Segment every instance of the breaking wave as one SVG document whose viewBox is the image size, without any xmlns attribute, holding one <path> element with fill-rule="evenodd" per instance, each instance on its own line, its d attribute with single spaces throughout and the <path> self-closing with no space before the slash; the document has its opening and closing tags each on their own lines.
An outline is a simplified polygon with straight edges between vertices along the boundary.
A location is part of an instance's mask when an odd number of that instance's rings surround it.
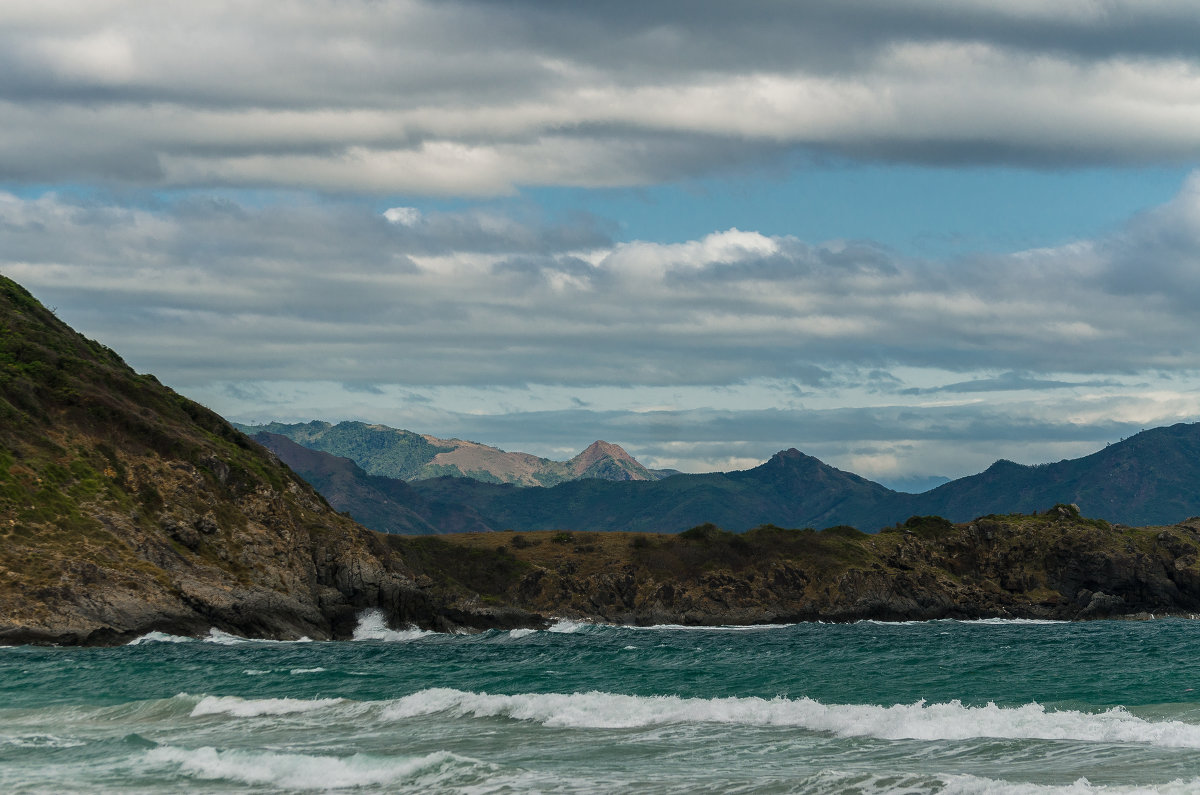
<svg viewBox="0 0 1200 795">
<path fill-rule="evenodd" d="M 352 636 L 353 640 L 358 641 L 376 640 L 381 641 L 408 641 L 436 634 L 430 631 L 413 628 L 402 630 L 392 630 L 387 627 L 383 612 L 377 609 L 364 611 L 359 617 L 357 625 Z"/>
<path fill-rule="evenodd" d="M 283 698 L 249 699 L 233 696 L 205 696 L 195 705 L 190 713 L 192 717 L 223 714 L 239 717 L 255 717 L 267 715 L 281 715 L 309 712 L 348 702 L 339 698 L 315 699 L 309 700 L 303 699 Z"/>
<path fill-rule="evenodd" d="M 208 746 L 192 749 L 164 746 L 146 751 L 146 759 L 151 765 L 171 767 L 183 777 L 208 781 L 225 781 L 252 785 L 278 787 L 290 790 L 333 790 L 362 787 L 394 787 L 398 785 L 429 790 L 475 781 L 492 767 L 475 760 L 442 751 L 414 757 L 384 757 L 359 753 L 347 757 L 241 750 L 219 750 Z"/>
<path fill-rule="evenodd" d="M 936 704 L 921 702 L 884 707 L 873 705 L 827 705 L 811 699 L 714 698 L 706 699 L 669 696 L 634 696 L 604 693 L 494 695 L 440 688 L 424 690 L 389 703 L 382 717 L 393 720 L 439 713 L 467 717 L 502 717 L 557 727 L 582 728 L 633 728 L 665 724 L 712 723 L 757 726 L 789 726 L 846 737 L 868 737 L 890 740 L 958 740 L 981 738 L 1067 740 L 1103 743 L 1135 743 L 1200 749 L 1200 725 L 1174 721 L 1149 721 L 1118 708 L 1096 713 L 1048 710 L 1036 702 L 1017 707 L 965 706 L 958 701 Z"/>
</svg>

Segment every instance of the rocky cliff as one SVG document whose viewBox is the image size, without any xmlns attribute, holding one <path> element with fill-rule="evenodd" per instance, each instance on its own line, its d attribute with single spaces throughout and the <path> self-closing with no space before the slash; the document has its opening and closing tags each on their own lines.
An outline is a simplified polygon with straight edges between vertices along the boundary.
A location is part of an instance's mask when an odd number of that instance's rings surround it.
<svg viewBox="0 0 1200 795">
<path fill-rule="evenodd" d="M 484 609 L 474 613 L 434 599 L 417 582 L 401 557 L 378 536 L 335 512 L 307 483 L 212 412 L 129 368 L 116 353 L 74 332 L 15 283 L 0 276 L 0 642 L 113 643 L 153 630 L 190 634 L 216 628 L 245 636 L 333 638 L 349 636 L 359 610 L 383 608 L 393 621 L 435 627 L 455 626 L 451 614 L 472 625 L 530 623 L 534 618 Z"/>
</svg>

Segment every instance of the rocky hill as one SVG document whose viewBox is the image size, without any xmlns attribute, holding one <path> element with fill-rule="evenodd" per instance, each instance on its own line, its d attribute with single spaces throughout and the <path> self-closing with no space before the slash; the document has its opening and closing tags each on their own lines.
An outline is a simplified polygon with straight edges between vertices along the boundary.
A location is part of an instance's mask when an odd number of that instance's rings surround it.
<svg viewBox="0 0 1200 795">
<path fill-rule="evenodd" d="M 279 638 L 348 636 L 361 609 L 383 608 L 394 622 L 416 622 L 428 626 L 481 625 L 507 620 L 528 623 L 529 617 L 505 618 L 491 608 L 476 610 L 433 602 L 387 540 L 333 511 L 323 498 L 279 461 L 212 412 L 129 368 L 116 353 L 72 331 L 18 284 L 0 276 L 0 642 L 114 643 L 154 629 L 187 635 L 216 628 L 237 634 Z"/>
<path fill-rule="evenodd" d="M 1083 458 L 1026 467 L 1003 459 L 980 474 L 958 479 L 913 498 L 905 508 L 911 513 L 936 514 L 958 521 L 989 513 L 1028 512 L 1056 502 L 1077 504 L 1084 514 L 1126 524 L 1141 525 L 1173 523 L 1200 514 L 1200 423 L 1184 423 L 1146 430 Z"/>
<path fill-rule="evenodd" d="M 1080 517 L 1072 506 L 1057 506 L 1039 515 L 993 516 L 955 525 L 936 517 L 913 517 L 900 527 L 869 536 L 845 527 L 818 532 L 765 526 L 737 535 L 707 524 L 676 535 L 551 532 L 446 536 L 407 540 L 410 558 L 451 559 L 457 550 L 490 551 L 511 561 L 507 578 L 468 578 L 483 599 L 517 608 L 571 618 L 629 624 L 743 624 L 821 621 L 1016 618 L 1074 620 L 1124 616 L 1194 615 L 1200 611 L 1200 523 L 1189 522 L 1175 527 L 1132 529 Z"/>
<path fill-rule="evenodd" d="M 511 452 L 475 442 L 424 435 L 383 425 L 349 421 L 333 424 L 315 421 L 309 423 L 250 425 L 234 425 L 249 435 L 264 432 L 284 436 L 305 447 L 353 460 L 368 474 L 409 481 L 441 477 L 463 477 L 490 483 L 510 483 L 520 486 L 550 486 L 574 480 L 592 478 L 621 481 L 653 481 L 675 473 L 647 469 L 618 445 L 598 440 L 569 461 L 561 462 L 521 452 Z"/>
</svg>

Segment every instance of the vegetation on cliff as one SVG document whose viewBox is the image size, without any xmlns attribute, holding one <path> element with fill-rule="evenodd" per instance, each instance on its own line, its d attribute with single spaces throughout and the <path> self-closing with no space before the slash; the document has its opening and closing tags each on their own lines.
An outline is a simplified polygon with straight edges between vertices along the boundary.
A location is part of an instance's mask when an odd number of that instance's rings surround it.
<svg viewBox="0 0 1200 795">
<path fill-rule="evenodd" d="M 437 609 L 413 583 L 401 559 L 375 535 L 337 513 L 304 481 L 217 415 L 128 367 L 115 352 L 74 332 L 17 284 L 0 276 L 0 642 L 115 642 L 152 629 L 191 634 L 215 627 L 240 634 L 270 637 L 345 637 L 353 630 L 356 613 L 367 607 L 384 607 L 394 620 L 438 625 Z"/>
<path fill-rule="evenodd" d="M 423 539 L 388 539 L 421 572 L 432 561 L 453 558 L 459 549 L 504 560 L 511 577 L 475 576 L 466 571 L 441 587 L 468 588 L 482 601 L 567 617 L 624 623 L 743 624 L 825 620 L 917 620 L 947 618 L 1006 618 L 1077 619 L 1200 612 L 1200 519 L 1169 528 L 1127 528 L 1080 517 L 1073 506 L 1058 506 L 1040 515 L 989 516 L 956 525 L 938 517 L 916 517 L 872 536 L 844 526 L 821 531 L 782 529 L 769 524 L 738 535 L 706 524 L 677 535 L 547 532 L 457 535 Z M 438 553 L 411 554 L 418 546 Z M 436 577 L 437 564 L 425 571 Z"/>
</svg>

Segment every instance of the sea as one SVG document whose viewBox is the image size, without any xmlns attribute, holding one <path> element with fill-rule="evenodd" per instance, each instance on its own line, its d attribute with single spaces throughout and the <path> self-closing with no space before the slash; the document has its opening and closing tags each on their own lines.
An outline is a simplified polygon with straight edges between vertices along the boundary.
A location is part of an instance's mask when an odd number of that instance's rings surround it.
<svg viewBox="0 0 1200 795">
<path fill-rule="evenodd" d="M 255 642 L 215 631 L 198 640 L 154 633 L 115 648 L 0 647 L 0 792 L 7 793 L 1013 793 L 1200 793 L 1200 621 L 1177 619 L 1073 623 L 987 620 L 696 628 L 676 626 L 634 628 L 560 621 L 549 629 L 458 635 L 388 629 L 378 613 L 362 615 L 354 642 Z"/>
</svg>

